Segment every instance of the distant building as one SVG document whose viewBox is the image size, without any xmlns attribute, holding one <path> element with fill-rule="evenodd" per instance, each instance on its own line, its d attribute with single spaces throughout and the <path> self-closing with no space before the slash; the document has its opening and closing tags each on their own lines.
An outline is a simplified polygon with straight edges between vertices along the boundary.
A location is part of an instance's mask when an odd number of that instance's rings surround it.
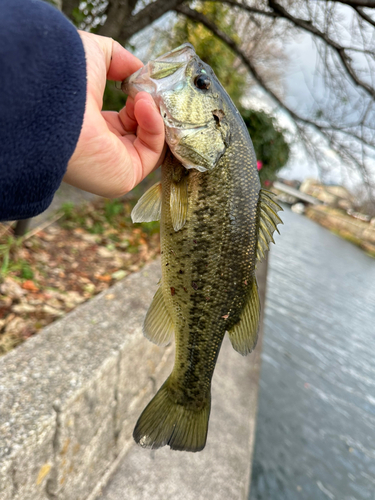
<svg viewBox="0 0 375 500">
<path fill-rule="evenodd" d="M 337 185 L 324 185 L 314 179 L 307 179 L 300 185 L 300 191 L 304 193 L 315 197 L 323 202 L 324 204 L 347 211 L 353 209 L 355 203 L 355 199 L 345 187 Z"/>
<path fill-rule="evenodd" d="M 297 180 L 291 180 L 278 177 L 278 179 L 277 180 L 282 183 L 296 189 L 299 189 L 301 185 L 301 182 Z"/>
</svg>

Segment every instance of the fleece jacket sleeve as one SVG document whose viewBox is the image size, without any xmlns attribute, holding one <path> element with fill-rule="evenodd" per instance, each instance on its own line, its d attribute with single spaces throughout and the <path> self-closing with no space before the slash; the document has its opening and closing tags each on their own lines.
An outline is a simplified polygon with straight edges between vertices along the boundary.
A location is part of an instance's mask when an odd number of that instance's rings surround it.
<svg viewBox="0 0 375 500">
<path fill-rule="evenodd" d="M 61 182 L 78 140 L 83 120 L 86 97 L 86 66 L 84 49 L 76 28 L 56 9 L 47 3 L 39 0 L 0 0 L 0 220 L 14 220 L 32 217 L 45 210 L 51 202 L 54 194 Z"/>
</svg>

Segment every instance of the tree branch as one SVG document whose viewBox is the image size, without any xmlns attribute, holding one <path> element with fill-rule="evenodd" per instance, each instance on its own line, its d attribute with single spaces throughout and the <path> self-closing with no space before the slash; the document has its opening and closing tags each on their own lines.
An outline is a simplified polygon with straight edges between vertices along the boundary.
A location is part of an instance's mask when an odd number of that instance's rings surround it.
<svg viewBox="0 0 375 500">
<path fill-rule="evenodd" d="M 252 7 L 234 0 L 205 0 L 210 1 L 224 3 L 241 9 L 251 13 L 273 18 L 274 19 L 282 17 L 286 17 L 275 11 L 267 11 L 255 8 Z M 366 53 L 373 55 L 373 51 L 360 49 L 353 47 L 347 47 L 336 45 L 344 50 L 357 52 Z M 290 16 L 289 20 L 294 22 L 294 20 L 303 22 L 311 25 L 310 21 L 301 20 L 297 18 Z M 375 25 L 375 21 L 374 21 L 364 12 L 362 17 L 371 23 Z M 362 16 L 361 9 L 354 9 Z M 324 35 L 324 33 L 320 32 L 319 33 Z M 303 29 L 307 29 L 304 26 Z M 313 34 L 318 34 L 317 32 Z M 341 1 L 337 0 L 335 1 Z"/>
<path fill-rule="evenodd" d="M 258 72 L 253 64 L 243 51 L 238 46 L 234 40 L 218 28 L 216 24 L 214 23 L 202 13 L 196 11 L 185 5 L 181 5 L 175 8 L 175 11 L 182 14 L 196 22 L 201 23 L 232 49 L 234 53 L 238 56 L 254 78 L 258 83 L 271 97 L 281 107 L 296 121 L 301 121 L 305 123 L 319 128 L 316 123 L 301 117 L 297 114 L 285 104 L 281 100 L 267 84 Z"/>
<path fill-rule="evenodd" d="M 249 5 L 238 2 L 234 0 L 206 0 L 209 1 L 213 1 L 230 5 L 234 7 L 238 7 L 250 13 L 255 14 L 259 14 L 263 16 L 267 16 L 272 18 L 276 18 L 279 17 L 276 13 L 271 11 L 267 11 L 253 7 L 249 6 Z"/>
<path fill-rule="evenodd" d="M 354 84 L 362 88 L 373 98 L 375 98 L 375 89 L 359 78 L 355 71 L 350 63 L 350 58 L 345 51 L 346 49 L 336 42 L 323 32 L 313 25 L 311 21 L 307 21 L 303 19 L 292 16 L 288 11 L 274 0 L 268 0 L 269 6 L 282 17 L 292 22 L 296 26 L 312 34 L 321 39 L 336 52 L 347 72 Z"/>
<path fill-rule="evenodd" d="M 347 55 L 346 51 L 365 52 L 371 52 L 350 47 L 344 47 L 333 40 L 330 37 L 313 25 L 311 21 L 302 19 L 291 15 L 286 9 L 274 0 L 269 0 L 269 6 L 273 11 L 266 11 L 254 8 L 234 0 L 223 0 L 223 3 L 240 8 L 248 12 L 275 18 L 283 18 L 293 23 L 296 27 L 300 28 L 321 39 L 335 51 L 351 79 L 355 85 L 363 88 L 371 97 L 375 98 L 375 89 L 359 78 L 351 64 L 351 58 Z M 368 2 L 349 2 L 338 0 L 342 3 L 357 5 L 368 4 L 375 7 L 375 0 Z M 372 24 L 375 24 L 370 17 L 360 9 L 354 9 L 365 19 Z"/>
<path fill-rule="evenodd" d="M 374 8 L 375 6 L 375 0 L 335 0 L 343 4 L 350 6 L 354 8 L 361 7 L 365 7 Z M 323 0 L 325 1 L 327 0 Z"/>
<path fill-rule="evenodd" d="M 369 15 L 364 12 L 362 8 L 355 8 L 356 12 L 366 21 L 373 26 L 375 26 L 375 22 Z"/>
<path fill-rule="evenodd" d="M 104 36 L 110 37 L 116 39 L 118 36 L 125 19 L 127 17 L 129 8 L 128 1 L 120 0 L 109 0 L 108 5 L 105 12 L 107 17 L 105 24 L 99 27 L 97 34 Z"/>
<path fill-rule="evenodd" d="M 185 0 L 156 0 L 149 4 L 135 15 L 129 17 L 122 27 L 119 37 L 122 41 L 128 40 L 131 36 L 150 25 L 153 22 L 158 19 L 170 10 L 176 10 L 174 9 Z"/>
</svg>

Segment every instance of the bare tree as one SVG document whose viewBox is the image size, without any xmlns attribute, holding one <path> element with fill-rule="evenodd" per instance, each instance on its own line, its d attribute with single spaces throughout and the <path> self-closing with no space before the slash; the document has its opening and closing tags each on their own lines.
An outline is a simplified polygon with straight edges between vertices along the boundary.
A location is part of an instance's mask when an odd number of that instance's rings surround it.
<svg viewBox="0 0 375 500">
<path fill-rule="evenodd" d="M 151 2 L 140 0 L 89 0 L 83 4 L 78 0 L 63 0 L 63 11 L 74 20 L 73 9 L 76 17 L 80 6 L 85 18 L 83 26 L 97 25 L 96 32 L 114 38 L 123 43 L 170 11 L 202 24 L 233 51 L 254 80 L 278 107 L 288 113 L 307 148 L 321 165 L 327 160 L 321 146 L 332 148 L 349 167 L 360 175 L 369 192 L 374 194 L 375 176 L 375 0 L 227 0 L 221 1 L 239 15 L 239 37 L 231 38 L 208 17 L 202 13 L 200 7 L 206 0 L 195 2 L 184 0 L 155 0 Z M 307 33 L 315 43 L 318 56 L 316 69 L 324 86 L 324 92 L 311 88 L 311 98 L 304 108 L 293 108 L 278 80 L 276 85 L 271 76 L 279 73 L 266 70 L 271 62 L 261 53 L 266 40 L 272 39 L 277 60 L 282 64 L 283 44 L 288 37 L 296 37 Z M 256 37 L 250 35 L 252 25 L 257 33 Z"/>
</svg>

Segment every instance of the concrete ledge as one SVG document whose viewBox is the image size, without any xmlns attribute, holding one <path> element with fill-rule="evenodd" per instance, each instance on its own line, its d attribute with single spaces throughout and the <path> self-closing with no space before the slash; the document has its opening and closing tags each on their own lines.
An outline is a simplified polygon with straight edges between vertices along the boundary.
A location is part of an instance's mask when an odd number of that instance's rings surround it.
<svg viewBox="0 0 375 500">
<path fill-rule="evenodd" d="M 200 453 L 173 452 L 167 447 L 157 450 L 146 450 L 134 445 L 130 448 L 102 493 L 94 498 L 102 500 L 195 500 L 201 499 L 218 500 L 248 500 L 251 480 L 251 468 L 255 434 L 262 335 L 261 331 L 257 347 L 251 355 L 243 357 L 233 350 L 228 337 L 224 340 L 213 378 L 212 393 L 212 405 L 208 437 L 206 448 Z M 267 261 L 258 266 L 257 273 L 263 312 L 264 306 L 267 266 Z M 261 328 L 264 323 L 262 314 Z"/>
<path fill-rule="evenodd" d="M 212 406 L 207 445 L 203 451 L 195 454 L 171 451 L 168 446 L 159 450 L 145 450 L 137 446 L 132 446 L 127 455 L 123 459 L 107 486 L 96 498 L 103 500 L 248 500 L 255 425 L 255 415 L 257 408 L 257 390 L 260 359 L 252 353 L 250 361 L 240 357 L 231 347 L 230 341 L 225 338 L 213 379 Z"/>
<path fill-rule="evenodd" d="M 159 348 L 142 337 L 141 325 L 160 276 L 160 261 L 156 261 L 77 309 L 4 357 L 0 358 L 0 500 L 84 500 L 95 497 L 123 456 L 128 454 L 130 461 L 125 471 L 128 489 L 138 474 L 137 468 L 145 470 L 152 454 L 135 446 L 132 439 L 132 429 L 142 409 L 170 372 L 173 361 L 173 347 Z M 207 453 L 218 453 L 216 459 L 239 479 L 235 481 L 237 491 L 241 490 L 244 495 L 234 496 L 227 491 L 225 495 L 207 498 L 245 498 L 249 483 L 250 459 L 253 443 L 259 369 L 259 350 L 244 360 L 227 346 L 221 354 L 222 361 L 214 387 L 212 417 L 219 417 L 219 426 L 216 431 L 213 423 L 210 429 Z M 180 498 L 162 493 L 157 497 L 152 477 L 143 477 L 146 490 L 154 493 L 153 498 Z M 152 498 L 138 491 L 132 497 L 129 489 L 129 498 Z M 237 399 L 225 398 L 239 385 Z M 172 456 L 169 450 L 160 450 L 157 456 Z M 173 453 L 175 464 L 186 454 Z M 185 465 L 181 464 L 180 476 L 184 476 Z M 228 444 L 217 449 L 215 442 Z M 132 457 L 138 457 L 137 467 Z M 232 434 L 236 440 L 228 439 Z M 221 388 L 217 394 L 218 383 Z"/>
<path fill-rule="evenodd" d="M 141 409 L 154 392 L 154 379 L 159 381 L 168 375 L 172 361 L 172 348 L 161 349 L 142 338 L 141 325 L 160 276 L 160 262 L 156 261 L 77 309 L 12 352 L 0 359 L 0 500 L 35 500 L 53 498 L 71 500 L 86 499 L 118 455 L 132 444 L 132 428 Z"/>
</svg>

